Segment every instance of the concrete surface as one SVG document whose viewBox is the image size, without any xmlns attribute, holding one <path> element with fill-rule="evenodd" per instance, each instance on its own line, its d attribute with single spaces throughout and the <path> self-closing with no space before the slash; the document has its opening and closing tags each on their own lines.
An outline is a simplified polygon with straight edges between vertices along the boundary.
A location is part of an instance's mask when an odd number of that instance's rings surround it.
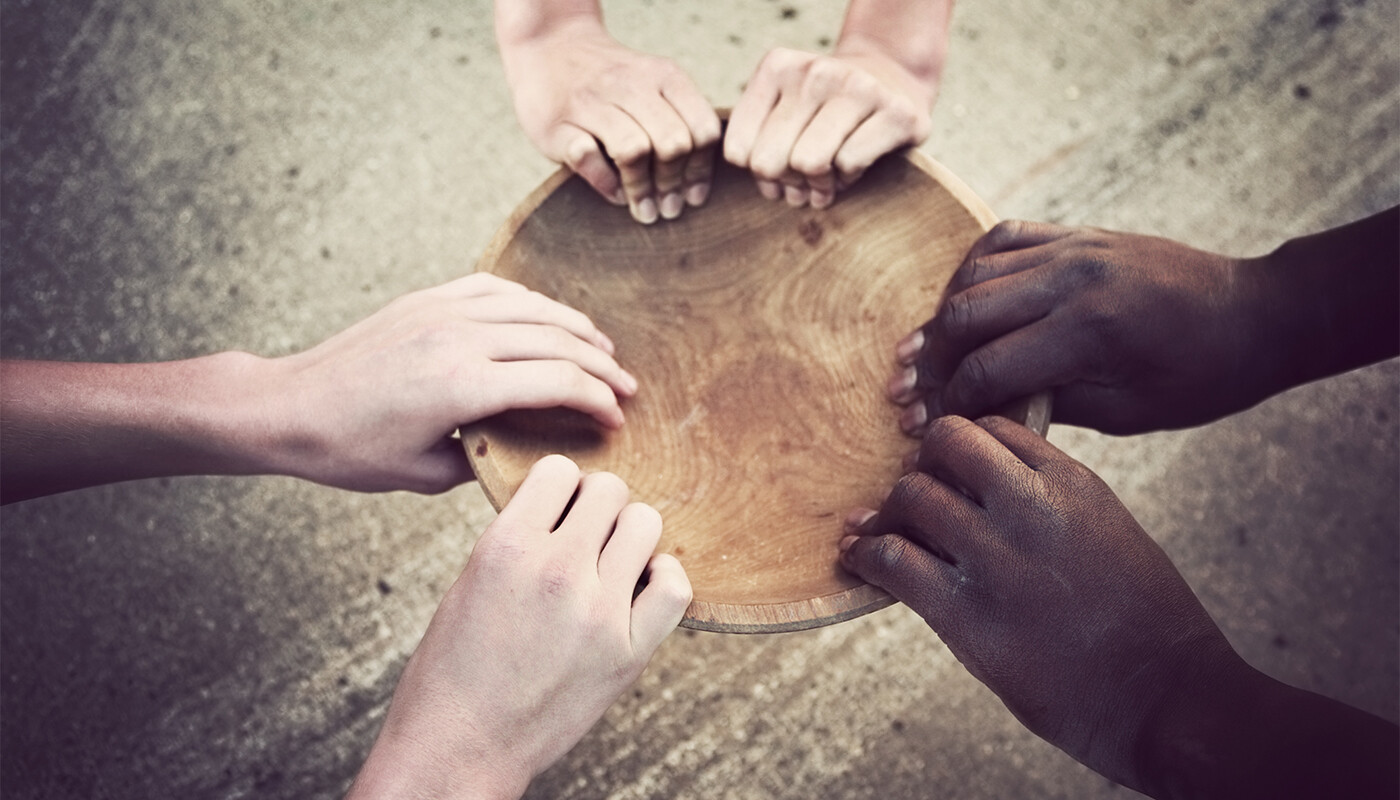
<svg viewBox="0 0 1400 800">
<path fill-rule="evenodd" d="M 487 0 L 384 0 L 380 2 L 4 0 L 0 276 L 4 357 L 129 361 L 177 358 L 235 347 L 273 356 L 309 346 L 403 293 L 466 273 L 507 211 L 551 170 L 516 129 L 494 49 Z M 105 487 L 7 507 L 0 518 L 0 785 L 6 798 L 336 797 L 344 790 L 373 738 L 399 670 L 492 511 L 474 486 L 437 497 L 356 495 L 282 479 L 182 479 Z M 958 7 L 947 77 L 927 148 L 1002 214 L 1145 231 L 1236 254 L 1265 252 L 1289 236 L 1340 223 L 1400 202 L 1400 15 L 1395 0 L 1197 0 L 1161 4 L 1006 0 Z M 679 633 L 665 643 L 645 677 L 529 795 L 538 798 L 1118 798 L 1130 796 L 1027 733 L 911 613 L 900 607 L 825 630 L 763 638 Z M 1050 438 L 1101 473 L 1167 550 L 1241 652 L 1265 672 L 1396 720 L 1398 714 L 1400 371 L 1394 361 L 1295 391 L 1207 428 L 1121 440 L 1059 427 Z M 632 45 L 679 59 L 716 104 L 732 104 L 753 65 L 770 45 L 825 48 L 840 26 L 841 2 L 617 0 L 605 4 L 615 33 Z"/>
</svg>

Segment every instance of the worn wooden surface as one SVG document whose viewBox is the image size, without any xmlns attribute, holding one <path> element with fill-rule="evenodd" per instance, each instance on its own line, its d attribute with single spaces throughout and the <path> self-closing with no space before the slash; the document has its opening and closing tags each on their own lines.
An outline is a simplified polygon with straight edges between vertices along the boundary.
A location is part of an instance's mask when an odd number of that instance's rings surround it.
<svg viewBox="0 0 1400 800">
<path fill-rule="evenodd" d="M 0 352 L 7 356 L 148 361 L 235 347 L 270 356 L 309 346 L 405 293 L 468 273 L 510 211 L 552 172 L 514 126 L 483 0 L 316 3 L 273 0 L 0 2 Z M 436 497 L 359 495 L 273 478 L 146 481 L 0 508 L 0 795 L 11 798 L 336 798 L 364 757 L 401 668 L 493 510 L 475 486 Z M 1262 254 L 1287 237 L 1365 216 L 1400 201 L 1400 10 L 1394 0 L 1201 0 L 1153 4 L 1011 0 L 958 4 L 947 70 L 926 151 L 960 177 L 1000 215 L 1157 233 L 1232 254 Z M 1028 733 L 907 608 L 898 605 L 837 626 L 755 638 L 680 631 L 664 644 L 640 682 L 565 759 L 534 782 L 528 797 L 574 800 L 653 798 L 1089 798 L 1131 797 Z M 1273 676 L 1395 719 L 1400 710 L 1400 369 L 1392 362 L 1288 393 L 1234 418 L 1196 430 L 1118 439 L 1054 425 L 1049 439 L 1102 475 L 1167 552 L 1243 656 Z M 826 0 L 604 0 L 611 26 L 627 44 L 676 57 L 716 105 L 732 105 L 757 60 L 772 44 L 818 49 L 838 31 L 843 4 Z"/>
<path fill-rule="evenodd" d="M 890 344 L 925 321 L 966 250 L 995 221 L 989 209 L 948 171 L 917 152 L 882 161 L 832 210 L 794 209 L 759 197 L 747 172 L 721 165 L 708 204 L 672 223 L 645 227 L 561 170 L 517 206 L 481 259 L 477 268 L 516 280 L 585 312 L 611 337 L 644 390 L 625 406 L 628 423 L 611 433 L 572 412 L 522 411 L 464 427 L 461 439 L 484 491 L 499 510 L 541 456 L 562 451 L 589 471 L 610 470 L 625 478 L 636 499 L 656 506 L 666 523 L 659 550 L 681 558 L 696 594 L 683 625 L 704 630 L 753 633 L 799 630 L 842 621 L 890 605 L 891 597 L 840 569 L 836 548 L 846 513 L 854 507 L 878 507 L 914 444 L 898 429 L 898 408 L 886 399 L 883 387 L 894 365 Z M 1010 411 L 1026 421 L 1029 402 Z"/>
</svg>

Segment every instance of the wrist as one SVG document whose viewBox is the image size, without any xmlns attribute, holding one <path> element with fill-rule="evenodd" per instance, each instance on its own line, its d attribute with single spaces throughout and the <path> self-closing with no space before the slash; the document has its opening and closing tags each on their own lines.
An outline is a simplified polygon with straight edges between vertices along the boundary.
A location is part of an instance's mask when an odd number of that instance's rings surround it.
<svg viewBox="0 0 1400 800">
<path fill-rule="evenodd" d="M 608 36 L 602 17 L 601 8 L 596 0 L 567 0 L 552 3 L 547 9 L 537 4 L 513 2 L 509 0 L 497 0 L 495 16 L 495 28 L 498 45 L 505 59 L 514 50 L 551 38 L 563 32 L 574 34 L 601 34 Z"/>
<path fill-rule="evenodd" d="M 416 738 L 403 731 L 394 716 L 391 704 L 390 714 L 347 796 L 347 800 L 362 798 L 450 798 L 454 800 L 516 800 L 524 794 L 532 776 L 511 769 L 509 759 L 486 748 L 457 748 L 447 753 L 437 746 L 441 737 Z"/>
</svg>

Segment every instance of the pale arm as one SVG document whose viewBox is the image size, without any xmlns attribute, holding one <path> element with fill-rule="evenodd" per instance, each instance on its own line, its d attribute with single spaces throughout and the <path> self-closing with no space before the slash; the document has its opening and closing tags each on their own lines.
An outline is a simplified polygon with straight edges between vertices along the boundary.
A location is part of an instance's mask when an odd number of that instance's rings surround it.
<svg viewBox="0 0 1400 800">
<path fill-rule="evenodd" d="M 636 381 L 612 358 L 613 345 L 585 315 L 517 284 L 480 273 L 399 298 L 366 319 L 305 352 L 272 360 L 234 351 L 172 363 L 104 364 L 7 361 L 0 365 L 0 499 L 8 502 L 110 482 L 174 475 L 283 474 L 353 490 L 442 492 L 473 477 L 454 432 L 459 426 L 511 408 L 568 407 L 590 415 L 607 428 L 624 423 L 620 400 L 636 392 Z"/>
</svg>

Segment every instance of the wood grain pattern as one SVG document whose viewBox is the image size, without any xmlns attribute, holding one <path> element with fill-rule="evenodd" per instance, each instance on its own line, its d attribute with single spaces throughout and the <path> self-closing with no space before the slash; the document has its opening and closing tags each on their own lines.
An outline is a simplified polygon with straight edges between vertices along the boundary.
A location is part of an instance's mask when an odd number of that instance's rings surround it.
<svg viewBox="0 0 1400 800">
<path fill-rule="evenodd" d="M 587 185 L 562 170 L 533 192 L 500 230 L 477 267 L 520 282 L 582 310 L 615 340 L 619 361 L 639 378 L 642 391 L 624 407 L 629 422 L 618 432 L 606 432 L 573 411 L 515 411 L 463 428 L 462 439 L 486 495 L 499 510 L 536 460 L 552 451 L 566 453 L 586 470 L 616 471 L 632 488 L 634 498 L 656 506 L 666 523 L 660 548 L 683 561 L 696 593 L 683 625 L 709 630 L 750 633 L 795 630 L 839 622 L 890 604 L 889 595 L 846 574 L 836 561 L 843 517 L 854 506 L 876 507 L 901 473 L 901 459 L 917 445 L 897 429 L 898 408 L 884 397 L 896 340 L 928 318 L 966 249 L 995 221 L 989 209 L 945 169 L 916 152 L 882 160 L 830 210 L 796 209 L 760 198 L 748 175 L 721 163 L 709 203 L 676 221 L 645 227 L 598 199 Z M 1039 397 L 1006 412 L 1043 433 L 1048 419 L 1048 397 Z"/>
</svg>

